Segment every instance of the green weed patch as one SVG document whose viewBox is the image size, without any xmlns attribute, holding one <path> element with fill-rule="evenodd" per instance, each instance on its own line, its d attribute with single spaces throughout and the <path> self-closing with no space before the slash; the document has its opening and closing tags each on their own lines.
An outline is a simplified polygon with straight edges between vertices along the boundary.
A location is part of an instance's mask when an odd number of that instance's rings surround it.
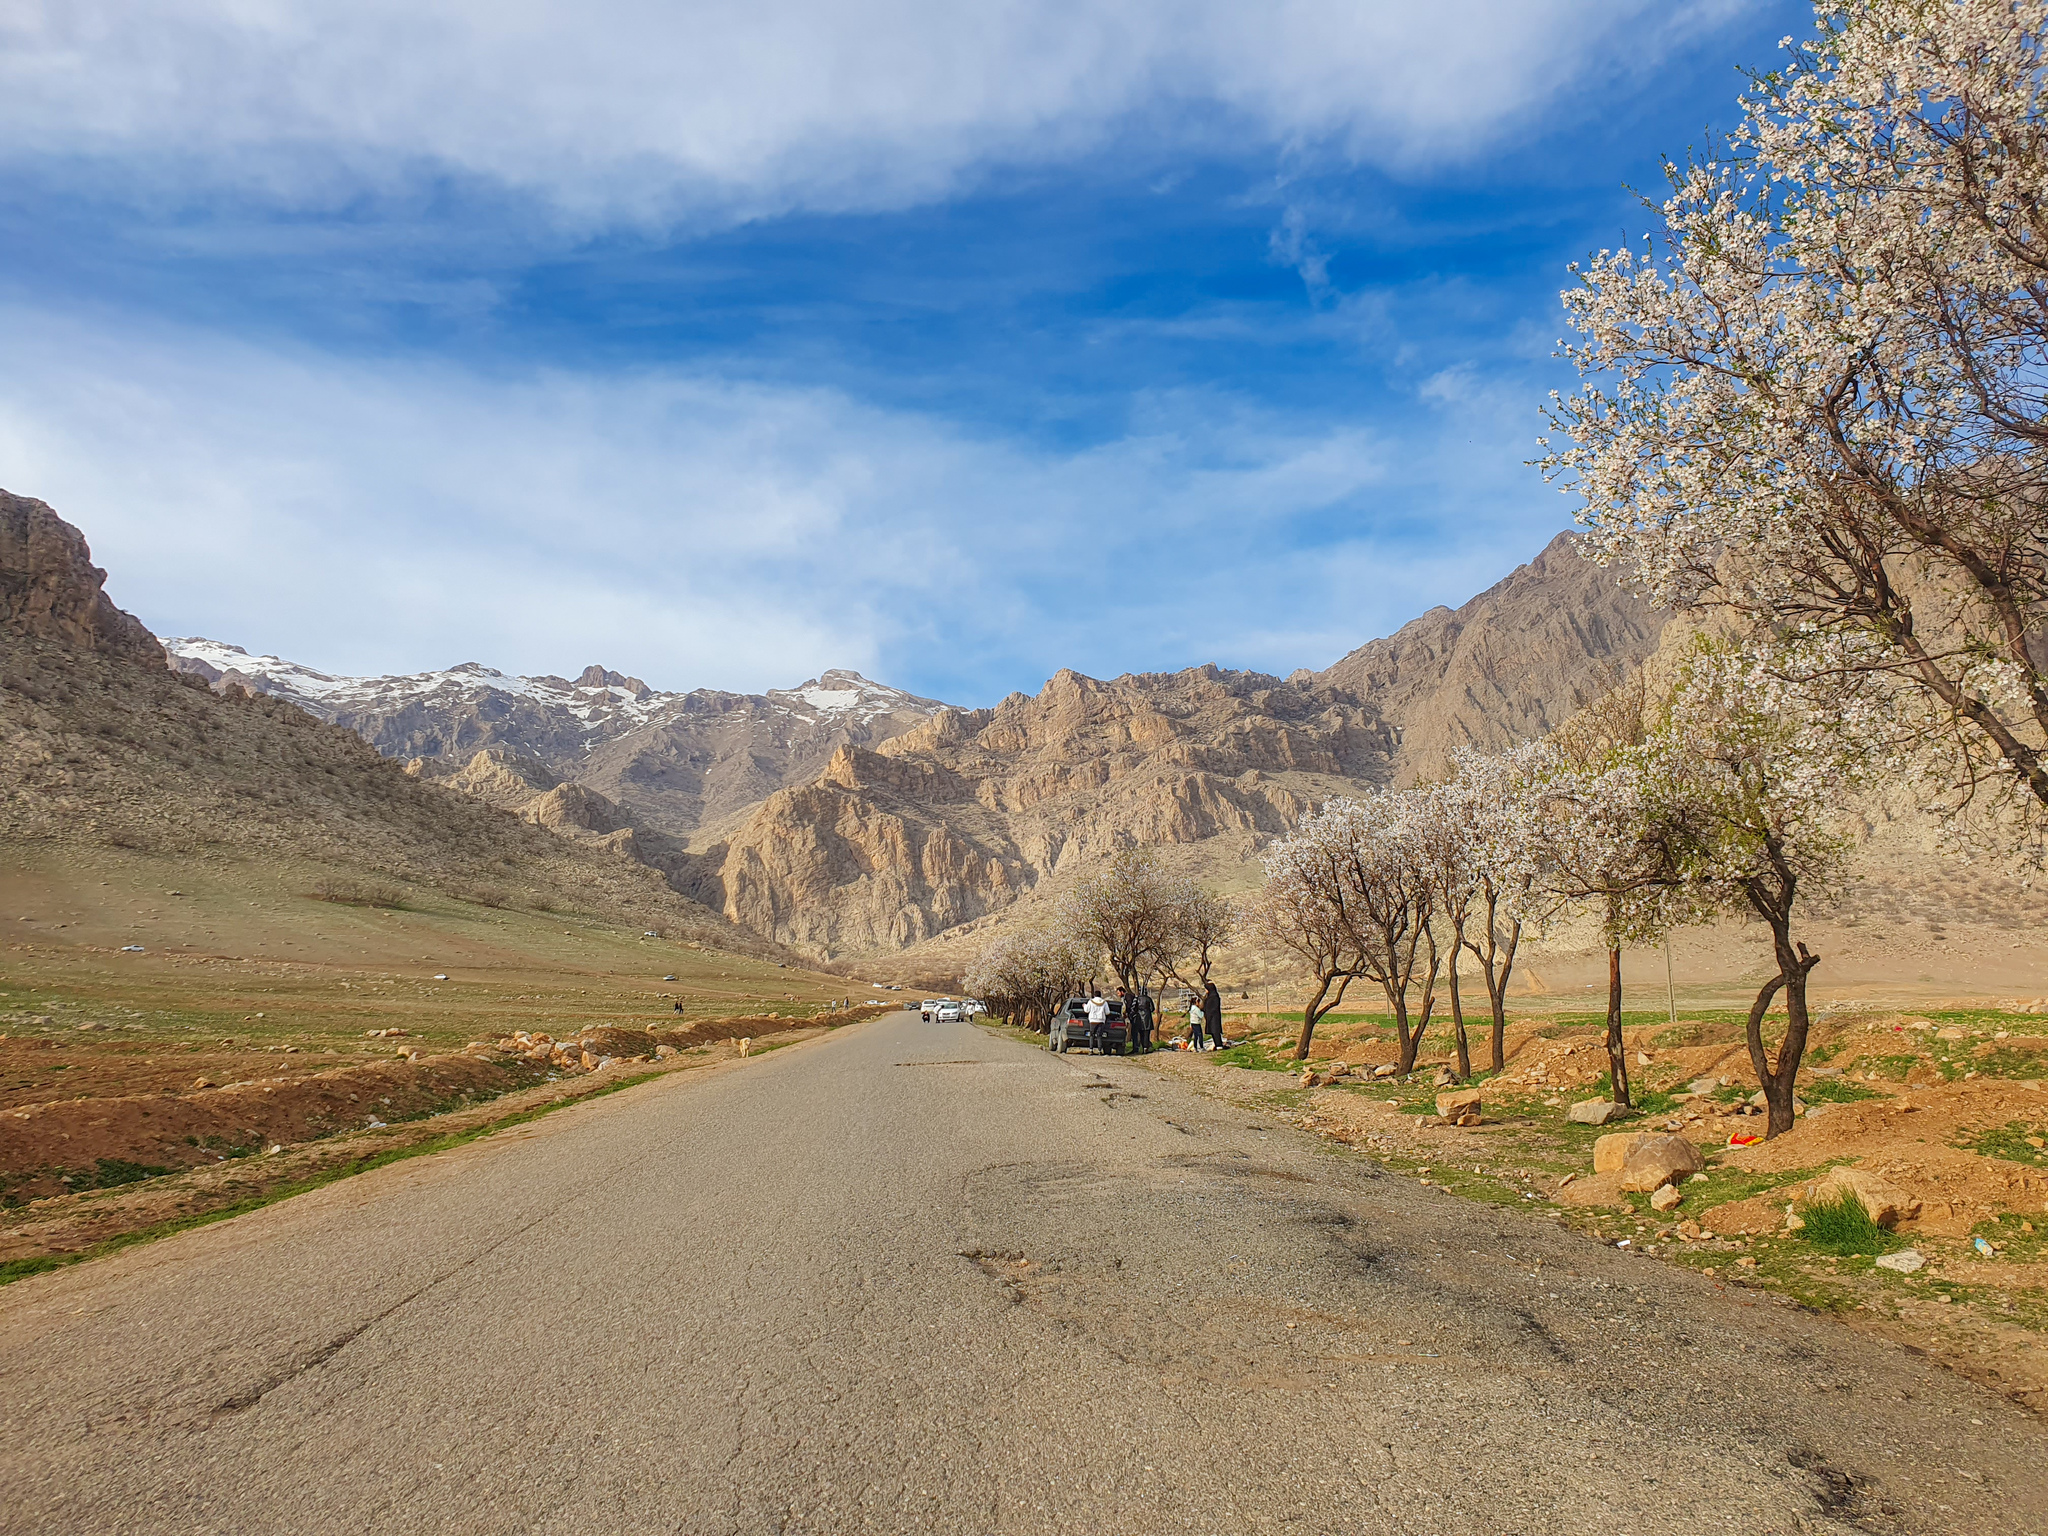
<svg viewBox="0 0 2048 1536">
<path fill-rule="evenodd" d="M 1839 1255 L 1876 1255 L 1901 1246 L 1903 1242 L 1873 1220 L 1861 1202 L 1847 1193 L 1836 1198 L 1803 1206 L 1798 1213 L 1806 1225 L 1796 1235 L 1807 1244 L 1822 1251 Z"/>
<path fill-rule="evenodd" d="M 2033 1167 L 2048 1167 L 2048 1151 L 2036 1143 L 2048 1142 L 2048 1128 L 2017 1120 L 1980 1132 L 1975 1137 L 1957 1142 L 1959 1147 L 1979 1154 Z"/>
</svg>

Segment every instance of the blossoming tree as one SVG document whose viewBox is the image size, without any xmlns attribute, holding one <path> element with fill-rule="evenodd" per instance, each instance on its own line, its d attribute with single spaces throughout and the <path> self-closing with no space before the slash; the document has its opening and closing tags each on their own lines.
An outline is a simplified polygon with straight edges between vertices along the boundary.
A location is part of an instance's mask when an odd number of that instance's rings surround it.
<svg viewBox="0 0 2048 1536">
<path fill-rule="evenodd" d="M 1975 800 L 2014 813 L 2037 840 L 2048 821 L 2048 649 L 2038 631 L 2048 591 L 2048 100 L 2042 93 L 2048 2 L 2036 0 L 1820 0 L 1818 36 L 1792 50 L 1785 69 L 1756 79 L 1726 153 L 1670 166 L 1662 245 L 1600 252 L 1564 296 L 1582 388 L 1554 401 L 1543 463 L 1551 477 L 1582 496 L 1592 554 L 1630 569 L 1665 604 L 1729 609 L 1753 631 L 1802 638 L 1787 655 L 1809 678 L 1856 672 L 1869 683 L 1848 723 L 1911 729 L 1953 805 Z"/>
<path fill-rule="evenodd" d="M 1767 1136 L 1791 1128 L 1795 1088 L 1810 1025 L 1806 984 L 1819 958 L 1793 936 L 1794 923 L 1814 891 L 1838 879 L 1854 841 L 1843 807 L 1873 772 L 1872 759 L 1823 723 L 1855 680 L 1836 677 L 1789 685 L 1781 669 L 1749 647 L 1699 642 L 1645 751 L 1660 767 L 1645 778 L 1662 804 L 1655 817 L 1666 829 L 1693 900 L 1759 917 L 1770 932 L 1776 970 L 1762 985 L 1747 1017 L 1746 1045 L 1768 1105 Z M 1786 1026 L 1774 1053 L 1765 1045 L 1764 1026 L 1770 1007 L 1783 996 Z"/>
</svg>

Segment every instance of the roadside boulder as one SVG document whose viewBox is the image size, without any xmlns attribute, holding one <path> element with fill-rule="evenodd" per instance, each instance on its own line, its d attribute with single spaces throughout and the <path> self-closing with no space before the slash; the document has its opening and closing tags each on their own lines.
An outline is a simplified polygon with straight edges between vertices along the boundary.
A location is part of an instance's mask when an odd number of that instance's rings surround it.
<svg viewBox="0 0 2048 1536">
<path fill-rule="evenodd" d="M 1595 1141 L 1593 1152 L 1593 1170 L 1596 1174 L 1622 1171 L 1630 1150 L 1636 1142 L 1646 1139 L 1644 1133 L 1632 1132 L 1617 1132 L 1602 1136 Z"/>
<path fill-rule="evenodd" d="M 1436 1096 L 1435 1103 L 1437 1114 L 1446 1120 L 1457 1121 L 1466 1115 L 1478 1117 L 1482 1108 L 1482 1090 L 1474 1087 L 1440 1093 Z"/>
<path fill-rule="evenodd" d="M 1655 1211 L 1668 1212 L 1680 1204 L 1683 1197 L 1675 1185 L 1666 1184 L 1657 1188 L 1651 1195 L 1650 1204 Z"/>
<path fill-rule="evenodd" d="M 1623 1113 L 1623 1106 L 1610 1100 L 1588 1100 L 1573 1103 L 1568 1110 L 1568 1118 L 1571 1122 L 1598 1126 L 1608 1124 Z"/>
<path fill-rule="evenodd" d="M 1808 1205 L 1830 1203 L 1848 1195 L 1861 1203 L 1872 1220 L 1880 1226 L 1890 1227 L 1903 1220 L 1911 1220 L 1920 1214 L 1921 1202 L 1896 1185 L 1876 1174 L 1838 1165 L 1826 1177 L 1804 1187 L 1803 1196 Z"/>
<path fill-rule="evenodd" d="M 1916 1272 L 1926 1264 L 1924 1256 L 1914 1249 L 1907 1249 L 1900 1252 L 1879 1256 L 1873 1261 L 1876 1267 L 1894 1271 L 1903 1274 L 1910 1274 Z"/>
<path fill-rule="evenodd" d="M 1644 1135 L 1627 1150 L 1620 1181 L 1623 1189 L 1638 1192 L 1652 1192 L 1703 1169 L 1705 1160 L 1698 1148 L 1680 1135 Z"/>
</svg>

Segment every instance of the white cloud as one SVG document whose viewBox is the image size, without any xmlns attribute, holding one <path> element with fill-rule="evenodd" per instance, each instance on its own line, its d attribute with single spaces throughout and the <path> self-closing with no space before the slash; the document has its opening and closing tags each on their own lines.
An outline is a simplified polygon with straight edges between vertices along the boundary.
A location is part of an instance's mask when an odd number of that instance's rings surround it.
<svg viewBox="0 0 2048 1536">
<path fill-rule="evenodd" d="M 598 660 L 666 686 L 786 686 L 831 665 L 852 665 L 910 686 L 947 678 L 964 702 L 984 702 L 1069 664 L 1095 673 L 1211 660 L 1278 670 L 1329 659 L 1439 594 L 1456 598 L 1471 560 L 1500 575 L 1498 529 L 1457 528 L 1414 557 L 1373 508 L 1410 450 L 1353 425 L 1303 424 L 1209 393 L 1160 394 L 1135 403 L 1127 436 L 1075 451 L 978 436 L 924 415 L 878 409 L 831 390 L 770 387 L 677 370 L 600 376 L 536 370 L 496 376 L 418 359 L 344 360 L 111 316 L 58 316 L 0 307 L 0 486 L 45 499 L 87 532 L 114 596 L 162 634 L 203 634 L 333 671 L 405 671 L 475 660 L 513 672 L 564 672 Z"/>
<path fill-rule="evenodd" d="M 1470 155 L 1565 95 L 1653 66 L 1673 47 L 1746 7 L 1746 0 L 1673 7 L 1656 0 L 1456 0 L 1430 7 L 1342 0 L 859 0 L 582 0 L 576 5 L 530 0 L 0 0 L 0 143 L 15 164 L 54 160 L 162 197 L 226 188 L 295 204 L 340 200 L 452 173 L 538 196 L 575 221 L 895 206 L 937 195 L 992 162 L 1048 163 L 1162 126 L 1204 118 L 1239 143 L 1245 131 L 1276 144 L 1328 143 L 1353 158 L 1394 165 Z"/>
</svg>

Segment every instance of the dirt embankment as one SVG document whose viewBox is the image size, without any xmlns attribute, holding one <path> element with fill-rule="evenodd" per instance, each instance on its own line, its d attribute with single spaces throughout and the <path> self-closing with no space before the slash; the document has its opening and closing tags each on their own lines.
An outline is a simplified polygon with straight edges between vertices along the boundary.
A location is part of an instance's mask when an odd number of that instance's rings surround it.
<svg viewBox="0 0 2048 1536">
<path fill-rule="evenodd" d="M 1411 1077 L 1372 1077 L 1372 1065 L 1393 1059 L 1391 1034 L 1368 1020 L 1318 1035 L 1312 1086 L 1285 1059 L 1291 1038 L 1266 1033 L 1221 1058 L 1167 1052 L 1150 1063 L 1243 1104 L 1275 1111 L 1444 1191 L 1565 1221 L 1594 1239 L 1697 1270 L 1719 1283 L 1775 1289 L 1935 1358 L 2019 1403 L 2048 1412 L 2048 1040 L 2028 998 L 2018 1006 L 1937 1008 L 1932 1015 L 1845 1011 L 1817 1020 L 1793 1129 L 1766 1142 L 1740 1021 L 1723 1017 L 1628 1028 L 1625 1034 L 1639 1110 L 1610 1125 L 1573 1124 L 1572 1104 L 1605 1099 L 1602 1029 L 1583 1020 L 1527 1018 L 1510 1025 L 1506 1069 L 1476 1084 L 1484 1112 L 1450 1123 L 1437 1107 L 1446 1053 L 1431 1049 Z M 1885 1197 L 1876 1226 L 1848 1237 L 1816 1239 L 1801 1215 L 1830 1188 L 1866 1181 Z M 1656 1190 L 1599 1153 L 1636 1140 L 1690 1140 L 1705 1166 Z M 1354 1070 L 1332 1082 L 1339 1060 Z"/>
<path fill-rule="evenodd" d="M 682 1029 L 589 1028 L 541 1048 L 477 1041 L 465 1050 L 428 1056 L 405 1044 L 402 1030 L 377 1033 L 397 1037 L 392 1057 L 306 1073 L 290 1058 L 271 1057 L 272 1072 L 264 1077 L 218 1083 L 202 1069 L 177 1091 L 117 1092 L 22 1104 L 0 1111 L 0 1195 L 10 1207 L 257 1155 L 339 1134 L 427 1118 L 501 1097 L 547 1080 L 597 1071 L 617 1063 L 643 1063 L 750 1036 L 764 1037 L 797 1027 L 830 1028 L 891 1010 L 860 1007 L 797 1020 L 774 1014 L 701 1021 Z M 118 1083 L 121 1057 L 82 1063 L 74 1083 Z M 25 1055 L 48 1049 L 40 1039 L 11 1045 L 0 1038 L 0 1054 L 16 1048 Z M 145 1060 L 135 1069 L 160 1076 L 162 1068 Z"/>
</svg>

